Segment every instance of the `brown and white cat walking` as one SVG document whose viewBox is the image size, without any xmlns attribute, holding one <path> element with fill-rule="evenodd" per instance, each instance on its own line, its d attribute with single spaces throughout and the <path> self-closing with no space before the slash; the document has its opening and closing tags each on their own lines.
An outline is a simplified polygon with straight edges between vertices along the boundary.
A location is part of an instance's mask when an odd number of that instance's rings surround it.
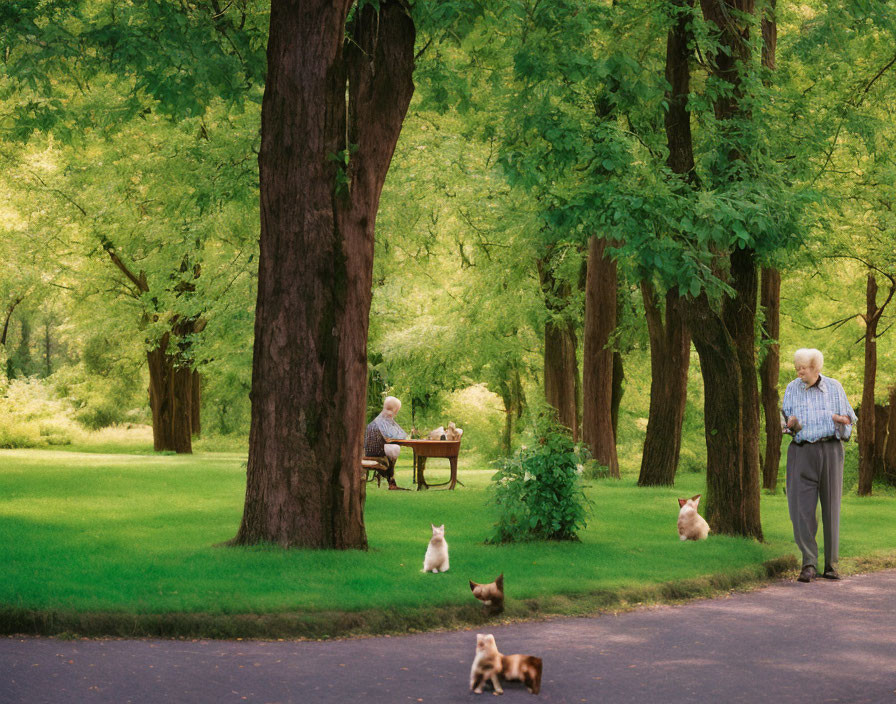
<svg viewBox="0 0 896 704">
<path fill-rule="evenodd" d="M 444 524 L 438 527 L 431 524 L 432 532 L 432 537 L 428 545 L 425 555 L 423 565 L 423 572 L 431 572 L 435 573 L 448 571 L 449 565 L 448 545 L 444 538 L 445 530 Z"/>
<path fill-rule="evenodd" d="M 697 508 L 701 495 L 699 494 L 689 499 L 678 499 L 680 510 L 677 523 L 678 531 L 681 540 L 699 540 L 707 538 L 710 528 L 705 519 L 699 515 Z"/>
<path fill-rule="evenodd" d="M 518 654 L 504 655 L 499 652 L 493 634 L 477 634 L 476 654 L 471 668 L 470 683 L 470 690 L 477 694 L 482 694 L 482 688 L 486 681 L 490 681 L 495 694 L 504 694 L 499 680 L 523 682 L 530 693 L 539 694 L 542 674 L 542 659 L 533 656 Z"/>
</svg>

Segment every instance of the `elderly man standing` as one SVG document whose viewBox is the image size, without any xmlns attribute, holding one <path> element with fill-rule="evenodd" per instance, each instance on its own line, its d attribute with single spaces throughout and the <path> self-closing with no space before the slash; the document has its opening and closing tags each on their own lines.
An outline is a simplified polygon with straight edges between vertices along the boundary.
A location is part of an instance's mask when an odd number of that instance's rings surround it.
<svg viewBox="0 0 896 704">
<path fill-rule="evenodd" d="M 856 416 L 840 383 L 821 374 L 823 356 L 818 349 L 798 349 L 794 355 L 794 365 L 798 377 L 787 385 L 782 404 L 786 432 L 794 436 L 787 452 L 786 485 L 789 511 L 796 543 L 802 554 L 802 568 L 797 581 L 810 583 L 817 575 L 818 552 L 816 538 L 817 527 L 816 508 L 820 499 L 824 536 L 825 567 L 821 577 L 839 580 L 838 563 L 840 506 L 842 493 L 844 454 L 842 442 L 849 439 Z"/>
<path fill-rule="evenodd" d="M 390 489 L 398 489 L 394 476 L 395 464 L 400 452 L 400 445 L 385 442 L 389 439 L 406 439 L 407 435 L 394 419 L 401 407 L 401 403 L 398 398 L 391 396 L 385 398 L 382 411 L 366 428 L 364 452 L 367 457 L 386 457 L 388 468 L 386 478 Z"/>
</svg>

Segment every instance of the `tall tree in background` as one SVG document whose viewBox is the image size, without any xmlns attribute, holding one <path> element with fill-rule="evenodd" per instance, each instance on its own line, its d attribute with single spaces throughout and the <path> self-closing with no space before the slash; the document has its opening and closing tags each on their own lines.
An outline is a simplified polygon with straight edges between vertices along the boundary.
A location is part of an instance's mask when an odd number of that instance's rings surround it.
<svg viewBox="0 0 896 704">
<path fill-rule="evenodd" d="M 261 200 L 261 236 L 252 387 L 252 413 L 244 515 L 233 544 L 271 543 L 318 548 L 367 548 L 363 515 L 364 485 L 359 472 L 364 430 L 368 332 L 375 222 L 380 194 L 413 90 L 415 28 L 406 3 L 398 0 L 361 4 L 345 32 L 352 0 L 272 0 L 268 46 L 268 69 L 262 112 L 262 141 L 259 156 Z"/>
<path fill-rule="evenodd" d="M 760 295 L 760 306 L 763 312 L 764 324 L 761 331 L 761 342 L 764 353 L 759 368 L 761 388 L 761 400 L 765 421 L 765 453 L 760 458 L 763 488 L 775 492 L 781 453 L 782 431 L 779 413 L 779 400 L 778 387 L 780 364 L 780 346 L 778 341 L 780 333 L 780 299 L 781 273 L 773 266 L 763 266 L 761 272 Z M 762 34 L 762 65 L 765 71 L 764 80 L 770 83 L 770 74 L 776 69 L 777 25 L 775 16 L 776 0 L 771 0 L 764 10 L 761 22 Z"/>
<path fill-rule="evenodd" d="M 884 273 L 890 281 L 889 292 L 884 302 L 879 305 L 877 301 L 878 287 L 875 271 L 870 271 L 867 276 L 866 291 L 866 313 L 862 316 L 865 324 L 863 390 L 859 419 L 859 472 L 858 495 L 863 496 L 871 495 L 876 468 L 875 464 L 876 446 L 878 442 L 877 433 L 875 394 L 878 361 L 877 348 L 878 327 L 882 314 L 896 293 L 896 277 Z M 886 429 L 882 429 L 881 438 L 885 437 Z"/>
<path fill-rule="evenodd" d="M 620 478 L 612 411 L 614 384 L 614 351 L 611 342 L 617 323 L 617 265 L 606 250 L 609 245 L 606 239 L 594 236 L 589 239 L 585 309 L 583 368 L 583 441 L 589 445 L 593 457 L 600 465 L 608 468 L 610 476 Z"/>
<path fill-rule="evenodd" d="M 641 286 L 650 344 L 651 362 L 651 383 L 649 416 L 638 482 L 639 486 L 672 485 L 679 460 L 682 428 L 687 394 L 687 379 L 690 351 L 690 338 L 683 316 L 684 303 L 676 288 L 670 288 L 665 295 L 665 306 L 661 310 L 655 286 L 645 277 Z M 690 89 L 690 66 L 693 42 L 692 15 L 693 0 L 679 0 L 669 3 L 672 24 L 667 35 L 665 77 L 668 87 L 666 94 L 667 107 L 664 120 L 668 157 L 666 163 L 672 173 L 681 181 L 675 184 L 675 189 L 690 189 L 695 185 L 696 177 L 688 100 Z"/>
<path fill-rule="evenodd" d="M 536 265 L 544 296 L 547 313 L 544 328 L 544 380 L 545 398 L 548 404 L 557 410 L 559 422 L 570 430 L 575 441 L 579 440 L 581 388 L 577 355 L 578 339 L 575 321 L 570 314 L 572 287 L 569 281 L 558 275 L 553 268 L 558 265 L 561 248 L 552 245 L 545 256 L 537 260 Z"/>
</svg>

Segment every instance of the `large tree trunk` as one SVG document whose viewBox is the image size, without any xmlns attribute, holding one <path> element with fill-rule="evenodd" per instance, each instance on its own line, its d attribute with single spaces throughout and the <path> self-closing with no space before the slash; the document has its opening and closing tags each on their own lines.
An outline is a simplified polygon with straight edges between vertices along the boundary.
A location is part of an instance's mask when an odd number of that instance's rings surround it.
<svg viewBox="0 0 896 704">
<path fill-rule="evenodd" d="M 732 247 L 729 254 L 730 282 L 735 296 L 723 296 L 721 314 L 714 313 L 704 293 L 689 308 L 689 324 L 700 359 L 705 383 L 707 450 L 707 512 L 713 531 L 762 539 L 759 487 L 759 417 L 755 354 L 755 319 L 758 289 L 757 265 L 752 249 Z M 754 0 L 700 0 L 704 18 L 718 29 L 719 48 L 710 55 L 713 76 L 729 85 L 729 89 L 718 93 L 714 99 L 714 112 L 722 127 L 722 137 L 726 140 L 727 162 L 733 163 L 743 159 L 743 132 L 738 119 L 750 118 L 749 106 L 744 100 L 742 75 L 750 61 L 749 23 L 745 17 L 754 13 Z M 722 179 L 733 178 L 731 171 L 722 170 L 716 176 Z"/>
<path fill-rule="evenodd" d="M 765 323 L 762 329 L 762 339 L 765 349 L 765 355 L 760 366 L 761 391 L 762 405 L 764 411 L 766 432 L 766 443 L 764 456 L 761 463 L 763 488 L 775 492 L 780 462 L 782 435 L 778 387 L 780 364 L 780 353 L 778 340 L 780 332 L 780 272 L 773 268 L 762 268 L 761 305 L 764 311 Z"/>
<path fill-rule="evenodd" d="M 730 255 L 732 283 L 735 293 L 733 298 L 725 297 L 723 301 L 723 314 L 725 322 L 735 341 L 738 362 L 741 370 L 740 381 L 742 386 L 741 407 L 743 434 L 741 480 L 742 499 L 745 519 L 752 535 L 762 541 L 760 513 L 760 493 L 759 440 L 760 430 L 758 385 L 757 380 L 755 327 L 758 296 L 758 272 L 754 252 L 748 248 L 737 248 Z"/>
<path fill-rule="evenodd" d="M 575 441 L 579 440 L 580 415 L 579 404 L 581 393 L 577 355 L 578 340 L 574 323 L 569 319 L 566 311 L 571 295 L 570 287 L 566 283 L 556 281 L 551 270 L 550 255 L 536 262 L 549 316 L 545 324 L 544 347 L 544 385 L 546 402 L 557 410 L 559 422 L 570 430 Z"/>
<path fill-rule="evenodd" d="M 268 71 L 262 107 L 262 141 L 259 155 L 261 231 L 251 402 L 251 421 L 244 515 L 233 544 L 274 543 L 283 546 L 348 549 L 368 546 L 363 515 L 365 485 L 359 469 L 363 442 L 367 364 L 366 348 L 370 306 L 375 222 L 381 191 L 411 97 L 415 32 L 407 4 L 400 0 L 364 4 L 358 11 L 346 41 L 346 19 L 352 0 L 272 0 L 268 48 Z"/>
<path fill-rule="evenodd" d="M 714 533 L 762 538 L 761 526 L 758 520 L 758 476 L 752 489 L 744 484 L 745 457 L 750 451 L 744 432 L 742 366 L 738 359 L 737 344 L 719 315 L 712 308 L 704 292 L 687 305 L 688 323 L 701 363 L 701 370 L 704 382 L 704 414 L 707 463 L 706 517 Z"/>
<path fill-rule="evenodd" d="M 610 346 L 610 339 L 616 327 L 617 287 L 616 263 L 606 254 L 607 240 L 592 236 L 589 243 L 586 289 L 583 372 L 583 439 L 590 447 L 594 459 L 602 466 L 608 467 L 610 476 L 620 478 L 612 418 L 614 361 L 613 350 Z"/>
<path fill-rule="evenodd" d="M 874 473 L 875 418 L 874 403 L 877 362 L 877 349 L 876 342 L 878 321 L 877 292 L 877 282 L 873 273 L 869 273 L 867 278 L 866 293 L 866 321 L 863 391 L 858 429 L 859 451 L 859 471 L 858 494 L 862 496 L 871 495 Z"/>
<path fill-rule="evenodd" d="M 149 372 L 149 392 L 153 431 L 154 451 L 173 451 L 179 453 L 191 453 L 191 406 L 192 394 L 190 369 L 178 366 L 176 355 L 169 352 L 170 333 L 165 333 L 155 348 L 146 352 Z"/>
<path fill-rule="evenodd" d="M 644 486 L 673 485 L 680 452 L 682 427 L 687 395 L 687 380 L 689 364 L 690 339 L 682 314 L 683 302 L 674 290 L 667 292 L 665 299 L 665 323 L 654 290 L 648 282 L 642 282 L 641 287 L 647 321 L 651 358 L 651 382 L 649 414 L 638 484 Z"/>
</svg>

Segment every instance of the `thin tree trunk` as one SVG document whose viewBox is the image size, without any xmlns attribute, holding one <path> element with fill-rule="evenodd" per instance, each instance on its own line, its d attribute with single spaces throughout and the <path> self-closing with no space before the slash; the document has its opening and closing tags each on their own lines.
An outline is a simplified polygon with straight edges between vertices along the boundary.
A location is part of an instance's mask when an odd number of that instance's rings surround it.
<svg viewBox="0 0 896 704">
<path fill-rule="evenodd" d="M 780 364 L 779 336 L 780 332 L 780 273 L 776 268 L 762 268 L 761 297 L 761 305 L 764 311 L 765 323 L 762 329 L 762 339 L 765 350 L 765 356 L 760 366 L 761 396 L 765 419 L 766 441 L 762 466 L 763 488 L 775 492 L 780 462 L 782 435 L 778 387 Z"/>
<path fill-rule="evenodd" d="M 617 283 L 616 263 L 606 254 L 607 240 L 592 236 L 589 245 L 585 303 L 584 356 L 583 363 L 583 439 L 590 447 L 593 457 L 600 465 L 608 468 L 610 476 L 620 478 L 612 418 L 614 355 L 609 341 L 616 327 Z"/>
<path fill-rule="evenodd" d="M 886 472 L 885 461 L 885 456 L 886 444 L 888 440 L 888 428 L 890 408 L 887 404 L 875 404 L 875 433 L 874 442 L 872 450 L 873 480 L 883 479 Z"/>
<path fill-rule="evenodd" d="M 357 11 L 346 42 L 346 19 L 352 0 L 272 0 L 268 48 L 268 71 L 262 107 L 262 141 L 259 155 L 261 230 L 246 497 L 242 522 L 233 544 L 268 542 L 284 546 L 343 549 L 368 547 L 363 514 L 365 484 L 359 472 L 363 441 L 367 363 L 366 349 L 371 295 L 374 230 L 380 194 L 411 97 L 415 31 L 406 2 L 395 0 L 366 3 Z"/>
<path fill-rule="evenodd" d="M 877 348 L 876 343 L 878 318 L 877 295 L 877 282 L 873 273 L 869 273 L 867 278 L 866 293 L 866 321 L 863 391 L 859 421 L 859 472 L 858 495 L 863 496 L 871 495 L 874 473 L 873 451 L 875 440 L 875 422 L 874 403 L 877 362 Z"/>
<path fill-rule="evenodd" d="M 51 324 L 48 318 L 45 321 L 45 337 L 44 341 L 45 347 L 45 376 L 48 377 L 52 374 L 51 355 L 51 339 L 50 330 Z"/>
<path fill-rule="evenodd" d="M 614 442 L 618 442 L 618 429 L 619 411 L 624 393 L 624 382 L 625 378 L 623 357 L 619 350 L 614 349 L 613 356 L 612 399 L 611 406 L 611 417 Z M 617 325 L 619 319 L 617 316 Z"/>
<path fill-rule="evenodd" d="M 649 414 L 638 484 L 643 486 L 673 485 L 680 453 L 682 428 L 687 394 L 687 380 L 689 364 L 690 338 L 682 316 L 682 301 L 675 291 L 668 291 L 665 298 L 665 323 L 653 287 L 647 282 L 642 282 L 641 287 L 647 322 L 651 356 L 651 382 Z"/>
<path fill-rule="evenodd" d="M 524 401 L 520 376 L 518 367 L 514 364 L 506 370 L 499 383 L 499 392 L 504 403 L 505 419 L 504 428 L 502 434 L 502 453 L 507 456 L 511 455 L 512 437 L 516 423 L 522 415 Z"/>
<path fill-rule="evenodd" d="M 887 428 L 887 440 L 884 452 L 884 480 L 891 485 L 896 485 L 896 383 L 890 388 L 888 400 L 889 412 Z"/>
<path fill-rule="evenodd" d="M 0 334 L 0 345 L 5 347 L 7 343 L 7 339 L 10 321 L 13 313 L 16 308 L 24 299 L 23 297 L 18 297 L 13 300 L 7 308 L 7 310 L 2 331 Z"/>
<path fill-rule="evenodd" d="M 579 412 L 580 386 L 577 353 L 578 341 L 574 323 L 565 315 L 571 294 L 568 284 L 556 282 L 551 269 L 550 255 L 536 262 L 547 309 L 551 315 L 545 322 L 544 349 L 544 385 L 546 402 L 557 410 L 559 422 L 570 430 L 575 441 L 579 441 L 580 416 Z"/>
<path fill-rule="evenodd" d="M 191 381 L 191 432 L 193 436 L 198 437 L 201 435 L 201 384 L 202 377 L 199 371 L 193 370 Z"/>
<path fill-rule="evenodd" d="M 689 363 L 690 339 L 684 322 L 681 299 L 671 291 L 666 296 L 665 325 L 663 320 L 652 284 L 645 281 L 641 285 L 647 320 L 651 351 L 651 391 L 648 423 L 638 485 L 672 485 L 680 454 L 682 425 L 686 400 L 687 374 Z M 693 40 L 689 7 L 693 7 L 693 0 L 679 0 L 670 5 L 674 13 L 674 21 L 667 35 L 665 78 L 669 86 L 665 96 L 668 106 L 664 119 L 668 151 L 667 166 L 682 179 L 681 188 L 687 188 L 696 184 L 696 177 L 688 100 L 690 88 L 690 62 Z"/>
<path fill-rule="evenodd" d="M 761 399 L 765 417 L 766 436 L 765 453 L 759 457 L 763 488 L 775 492 L 780 462 L 782 435 L 778 388 L 780 365 L 779 335 L 780 331 L 780 272 L 774 267 L 763 267 L 761 277 L 760 304 L 764 312 L 765 324 L 761 332 L 765 353 L 760 369 L 761 389 Z M 777 25 L 775 16 L 776 0 L 772 0 L 765 6 L 761 22 L 762 42 L 761 62 L 767 73 L 765 79 L 767 84 L 770 80 L 770 75 L 776 68 Z"/>
</svg>

